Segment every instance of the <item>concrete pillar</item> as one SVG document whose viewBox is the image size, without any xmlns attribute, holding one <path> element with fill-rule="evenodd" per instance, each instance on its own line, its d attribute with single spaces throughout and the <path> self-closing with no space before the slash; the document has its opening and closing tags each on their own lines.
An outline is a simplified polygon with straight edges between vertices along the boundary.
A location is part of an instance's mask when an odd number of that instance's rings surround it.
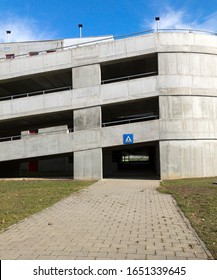
<svg viewBox="0 0 217 280">
<path fill-rule="evenodd" d="M 74 179 L 93 180 L 97 180 L 102 178 L 102 171 L 103 167 L 102 160 L 102 151 L 101 147 L 96 149 L 92 149 L 79 151 L 74 152 Z M 78 67 L 72 69 L 73 81 L 73 88 L 76 89 L 87 87 L 96 86 L 101 84 L 101 73 L 99 64 L 95 64 L 86 66 Z M 87 108 L 83 109 L 75 110 L 73 115 L 74 121 L 74 132 L 79 131 L 91 129 L 100 128 L 101 126 L 101 109 L 100 105 L 95 107 Z"/>
<path fill-rule="evenodd" d="M 74 111 L 74 131 L 77 131 L 91 129 L 101 127 L 101 108 L 99 105 L 98 107 L 94 107 L 77 110 Z"/>
<path fill-rule="evenodd" d="M 102 84 L 101 83 L 101 74 L 100 65 L 98 64 L 93 64 L 95 65 L 90 65 L 79 67 L 73 68 L 72 71 L 73 88 L 76 89 L 81 88 L 94 86 Z"/>
<path fill-rule="evenodd" d="M 102 179 L 102 150 L 103 149 L 99 148 L 98 149 L 94 149 L 82 151 L 74 152 L 74 179 L 81 180 L 97 180 Z"/>
<path fill-rule="evenodd" d="M 94 149 L 90 149 L 89 150 L 87 146 L 87 150 L 78 151 L 74 152 L 74 179 L 97 180 L 102 178 L 102 171 L 103 167 L 102 160 L 102 149 L 100 148 Z M 81 109 L 74 111 L 74 131 L 84 131 L 90 129 L 90 130 L 94 129 L 101 128 L 101 107 L 93 107 L 89 108 Z M 84 138 L 80 138 L 81 142 L 86 140 L 85 135 Z"/>
<path fill-rule="evenodd" d="M 160 176 L 160 156 L 159 145 L 159 141 L 156 145 L 155 150 L 155 169 L 158 176 Z"/>
</svg>

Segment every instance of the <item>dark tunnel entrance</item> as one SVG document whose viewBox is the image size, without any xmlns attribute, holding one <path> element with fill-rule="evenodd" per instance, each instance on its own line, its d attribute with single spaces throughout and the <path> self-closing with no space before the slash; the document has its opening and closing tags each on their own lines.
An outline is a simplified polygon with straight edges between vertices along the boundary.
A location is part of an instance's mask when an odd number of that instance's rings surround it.
<svg viewBox="0 0 217 280">
<path fill-rule="evenodd" d="M 152 178 L 159 179 L 160 170 L 159 153 L 159 142 L 150 142 L 152 143 L 132 144 L 134 145 L 113 147 L 103 149 L 103 178 L 113 178 L 111 177 L 118 178 Z"/>
</svg>

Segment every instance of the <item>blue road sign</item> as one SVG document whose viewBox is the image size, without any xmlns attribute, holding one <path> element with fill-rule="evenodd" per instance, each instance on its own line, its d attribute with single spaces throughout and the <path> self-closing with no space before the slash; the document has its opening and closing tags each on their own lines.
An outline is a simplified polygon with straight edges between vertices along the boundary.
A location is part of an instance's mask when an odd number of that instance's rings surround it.
<svg viewBox="0 0 217 280">
<path fill-rule="evenodd" d="M 134 135 L 132 134 L 123 134 L 123 143 L 126 144 L 133 144 L 134 142 Z"/>
</svg>

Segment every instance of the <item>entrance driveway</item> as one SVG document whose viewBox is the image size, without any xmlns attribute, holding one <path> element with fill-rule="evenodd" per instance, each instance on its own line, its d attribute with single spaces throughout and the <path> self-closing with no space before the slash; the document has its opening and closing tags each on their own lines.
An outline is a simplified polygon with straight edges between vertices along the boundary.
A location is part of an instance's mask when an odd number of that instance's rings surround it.
<svg viewBox="0 0 217 280">
<path fill-rule="evenodd" d="M 160 259 L 209 259 L 211 256 L 194 232 L 188 222 L 178 208 L 171 196 L 159 193 L 156 189 L 159 185 L 159 180 L 129 180 L 105 179 L 63 200 L 51 207 L 11 227 L 6 231 L 0 234 L 0 259 L 82 259 L 130 259 L 139 260 L 146 259 L 151 260 Z"/>
</svg>

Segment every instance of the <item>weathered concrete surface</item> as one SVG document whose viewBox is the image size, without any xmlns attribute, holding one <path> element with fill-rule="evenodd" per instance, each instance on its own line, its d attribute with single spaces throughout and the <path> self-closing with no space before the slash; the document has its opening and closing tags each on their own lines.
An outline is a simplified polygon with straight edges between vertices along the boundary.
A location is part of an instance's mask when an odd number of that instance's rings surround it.
<svg viewBox="0 0 217 280">
<path fill-rule="evenodd" d="M 171 140 L 169 141 L 160 141 L 161 159 L 161 179 L 187 178 L 198 177 L 211 177 L 216 174 L 217 158 L 217 140 L 177 140 Z"/>
<path fill-rule="evenodd" d="M 52 137 L 41 137 L 17 141 L 12 143 L 0 143 L 1 151 L 5 151 L 0 157 L 1 161 L 16 159 L 71 152 L 78 152 L 77 157 L 81 163 L 85 161 L 83 156 L 86 152 L 88 159 L 94 150 L 100 151 L 103 147 L 111 147 L 123 144 L 122 138 L 124 133 L 134 133 L 135 144 L 141 143 L 156 142 L 160 145 L 159 157 L 161 178 L 173 178 L 211 176 L 216 176 L 217 172 L 214 167 L 217 163 L 216 149 L 217 133 L 217 100 L 216 96 L 217 82 L 217 36 L 189 33 L 161 32 L 156 33 L 80 47 L 38 56 L 17 58 L 10 60 L 1 61 L 0 79 L 7 82 L 22 78 L 26 79 L 29 75 L 66 69 L 72 69 L 73 89 L 49 94 L 0 102 L 0 116 L 2 128 L 7 132 L 7 125 L 12 123 L 17 118 L 23 118 L 24 122 L 35 116 L 39 117 L 42 115 L 49 118 L 59 113 L 74 111 L 74 132 L 70 136 L 66 134 Z M 151 97 L 159 97 L 159 120 L 102 128 L 101 109 L 106 105 L 119 102 L 120 108 L 122 103 Z M 157 53 L 158 63 L 157 76 L 144 78 L 101 85 L 100 64 L 141 57 L 152 53 Z M 91 170 L 95 170 L 94 166 L 86 166 L 85 169 Z M 79 162 L 77 169 L 82 168 Z M 95 160 L 87 160 L 94 164 Z"/>
<path fill-rule="evenodd" d="M 100 107 L 95 106 L 95 107 L 88 108 L 74 111 L 74 131 L 86 130 L 96 128 L 100 128 L 102 123 L 101 118 L 101 107 L 99 106 Z"/>
<path fill-rule="evenodd" d="M 83 180 L 83 179 L 88 180 L 95 180 L 102 179 L 103 175 L 103 170 L 102 172 L 103 167 L 102 154 L 102 150 L 103 149 L 99 148 L 97 149 L 93 149 L 75 152 L 74 153 L 74 179 Z"/>
<path fill-rule="evenodd" d="M 11 227 L 6 231 L 0 234 L 0 259 L 64 259 L 91 259 L 116 259 L 153 260 L 207 259 L 212 258 L 180 211 L 171 196 L 159 193 L 155 190 L 160 181 L 130 180 L 102 180 L 77 194 L 72 195 L 68 198 L 18 224 Z"/>
<path fill-rule="evenodd" d="M 36 41 L 18 42 L 11 42 L 9 37 L 9 42 L 3 43 L 1 43 L 2 47 L 0 50 L 0 58 L 5 58 L 6 53 L 7 54 L 15 54 L 15 56 L 22 55 L 26 55 L 28 56 L 31 52 L 35 53 L 36 56 L 38 54 L 34 52 L 44 52 L 57 49 L 58 50 L 69 49 L 74 47 L 75 48 L 76 47 L 72 45 L 90 45 L 94 43 L 98 40 L 108 41 L 112 41 L 114 36 L 110 35 L 108 36 L 87 37 L 77 38 L 70 38 L 64 39 Z"/>
<path fill-rule="evenodd" d="M 133 130 L 135 134 L 135 143 L 147 142 L 154 139 L 157 140 L 159 136 L 159 120 L 152 120 L 154 121 L 136 123 L 121 125 L 118 128 L 114 126 L 102 128 L 102 127 L 83 130 L 68 133 L 68 130 L 62 131 L 44 132 L 44 133 L 33 135 L 22 136 L 20 140 L 0 142 L 1 150 L 5 152 L 0 153 L 0 161 L 3 161 L 35 157 L 44 156 L 55 155 L 88 150 L 101 148 L 105 147 L 123 145 L 123 133 L 131 133 Z M 141 125 L 143 125 L 144 130 L 141 130 Z"/>
<path fill-rule="evenodd" d="M 23 116 L 30 116 L 39 115 L 47 113 L 62 112 L 62 111 L 80 109 L 87 107 L 98 106 L 113 103 L 135 100 L 139 98 L 146 98 L 156 96 L 158 95 L 157 88 L 157 77 L 149 77 L 128 81 L 123 81 L 119 83 L 104 85 L 93 86 L 79 89 L 67 90 L 52 93 L 42 94 L 37 96 L 25 97 L 17 99 L 6 100 L 0 102 L 0 121 L 4 120 L 22 117 Z"/>
<path fill-rule="evenodd" d="M 50 71 L 62 68 L 63 69 L 85 65 L 94 63 L 103 62 L 113 59 L 119 59 L 146 53 L 161 52 L 172 52 L 176 51 L 206 53 L 217 53 L 217 49 L 216 46 L 217 40 L 216 36 L 211 36 L 199 34 L 181 33 L 158 33 L 123 39 L 124 40 L 118 40 L 87 46 L 79 47 L 64 51 L 61 51 L 45 55 L 21 58 L 25 61 L 24 67 L 20 67 L 19 58 L 12 61 L 2 61 L 1 64 L 4 74 L 5 79 L 30 73 L 34 73 L 46 71 Z"/>
<path fill-rule="evenodd" d="M 116 40 L 88 46 L 88 45 L 54 53 L 31 57 L 26 57 L 22 58 L 22 63 L 20 63 L 20 57 L 11 61 L 1 61 L 1 68 L 2 72 L 1 79 L 6 79 L 19 76 L 56 70 L 88 65 L 118 59 L 146 54 L 156 52 L 181 52 L 208 53 L 212 54 L 217 53 L 217 37 L 207 35 L 188 33 L 180 33 L 172 32 L 166 33 L 157 33 L 124 39 L 122 40 Z"/>
<path fill-rule="evenodd" d="M 72 72 L 73 84 L 73 88 L 80 88 L 93 86 L 102 84 L 101 83 L 101 75 L 100 64 L 95 64 L 91 65 L 87 65 L 87 66 L 73 68 Z"/>
<path fill-rule="evenodd" d="M 72 138 L 73 140 L 72 134 L 67 132 L 61 133 L 55 132 L 57 133 L 35 135 L 31 136 L 31 135 L 24 137 L 20 140 L 12 141 L 8 141 L 0 143 L 1 150 L 3 151 L 0 156 L 0 161 L 14 160 L 19 159 L 23 159 L 42 156 L 63 154 L 67 153 L 72 152 Z"/>
</svg>

